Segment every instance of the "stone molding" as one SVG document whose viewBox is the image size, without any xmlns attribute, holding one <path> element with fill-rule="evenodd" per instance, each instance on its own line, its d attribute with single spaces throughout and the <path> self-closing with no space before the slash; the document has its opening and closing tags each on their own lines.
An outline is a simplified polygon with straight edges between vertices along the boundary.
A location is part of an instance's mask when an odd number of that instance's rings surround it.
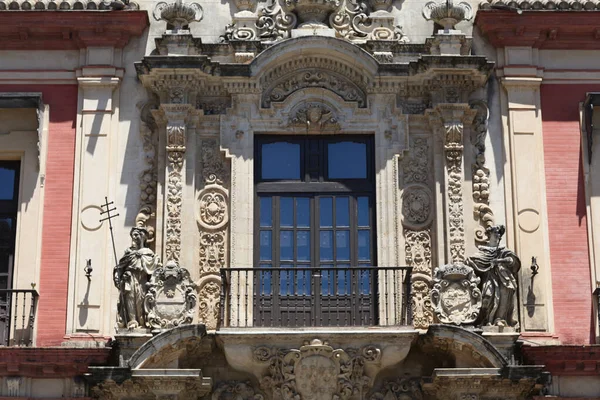
<svg viewBox="0 0 600 400">
<path fill-rule="evenodd" d="M 140 36 L 149 24 L 147 11 L 107 12 L 91 12 L 74 10 L 67 13 L 61 13 L 59 18 L 53 13 L 26 12 L 20 14 L 17 19 L 14 14 L 7 12 L 0 12 L 0 33 L 4 39 L 0 44 L 0 50 L 74 50 L 94 46 L 123 48 L 132 37 Z M 61 36 L 57 37 L 56 32 L 61 32 Z"/>
<path fill-rule="evenodd" d="M 88 10 L 86 11 L 109 11 L 113 10 L 111 5 L 101 0 L 0 0 L 0 11 L 8 10 L 33 11 L 39 11 L 43 10 L 52 11 L 63 11 L 67 10 L 80 11 Z M 137 3 L 130 1 L 124 7 L 124 11 L 132 11 L 139 10 L 139 6 Z"/>
<path fill-rule="evenodd" d="M 600 1 L 596 0 L 577 0 L 565 1 L 543 0 L 519 0 L 521 1 L 511 2 L 509 6 L 516 10 L 529 11 L 594 11 L 600 9 Z M 491 10 L 495 5 L 506 6 L 506 0 L 485 0 L 479 3 L 479 9 L 484 10 Z"/>
</svg>

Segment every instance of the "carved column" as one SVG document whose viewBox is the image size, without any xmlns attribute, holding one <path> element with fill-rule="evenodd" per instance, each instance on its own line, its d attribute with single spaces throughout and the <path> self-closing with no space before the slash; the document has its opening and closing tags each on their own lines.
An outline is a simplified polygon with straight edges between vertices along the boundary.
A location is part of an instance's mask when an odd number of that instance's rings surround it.
<svg viewBox="0 0 600 400">
<path fill-rule="evenodd" d="M 455 104 L 443 103 L 436 106 L 434 110 L 427 112 L 432 127 L 443 139 L 443 147 L 445 159 L 444 221 L 446 250 L 446 262 L 462 262 L 465 257 L 465 229 L 463 183 L 464 170 L 463 149 L 463 136 L 465 125 L 470 125 L 476 113 L 466 104 Z"/>
</svg>

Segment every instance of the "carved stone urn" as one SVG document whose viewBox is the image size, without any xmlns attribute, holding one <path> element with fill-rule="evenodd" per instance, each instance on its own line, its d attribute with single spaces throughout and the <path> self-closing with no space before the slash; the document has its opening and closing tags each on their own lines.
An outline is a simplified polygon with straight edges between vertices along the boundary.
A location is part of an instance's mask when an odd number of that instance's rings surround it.
<svg viewBox="0 0 600 400">
<path fill-rule="evenodd" d="M 287 4 L 291 9 L 295 10 L 300 21 L 301 22 L 298 28 L 329 28 L 325 22 L 327 18 L 333 11 L 339 7 L 339 1 L 335 0 L 287 0 Z"/>
<path fill-rule="evenodd" d="M 182 30 L 192 22 L 201 20 L 203 16 L 203 11 L 201 6 L 196 3 L 186 4 L 181 0 L 177 0 L 174 2 L 169 4 L 165 2 L 159 2 L 155 7 L 153 14 L 156 20 L 163 20 L 172 26 L 172 30 L 175 32 Z"/>
<path fill-rule="evenodd" d="M 453 0 L 443 0 L 438 2 L 429 2 L 425 4 L 423 11 L 423 16 L 428 20 L 432 20 L 443 27 L 445 31 L 453 30 L 456 24 L 464 20 L 470 20 L 473 15 L 472 8 L 467 2 L 462 2 L 455 4 Z"/>
</svg>

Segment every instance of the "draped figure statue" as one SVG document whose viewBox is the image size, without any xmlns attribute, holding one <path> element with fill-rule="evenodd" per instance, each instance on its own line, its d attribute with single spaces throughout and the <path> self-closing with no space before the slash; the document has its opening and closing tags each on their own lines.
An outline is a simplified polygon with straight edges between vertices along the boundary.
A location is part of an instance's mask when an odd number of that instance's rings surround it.
<svg viewBox="0 0 600 400">
<path fill-rule="evenodd" d="M 518 321 L 516 317 L 514 307 L 516 299 L 517 284 L 516 277 L 521 265 L 520 260 L 514 252 L 499 245 L 506 228 L 502 225 L 489 227 L 486 231 L 489 237 L 488 245 L 478 246 L 479 252 L 475 255 L 466 259 L 466 264 L 473 268 L 482 281 L 482 305 L 479 320 L 482 325 L 491 325 L 501 327 L 507 326 L 518 328 Z"/>
<path fill-rule="evenodd" d="M 142 227 L 135 227 L 131 229 L 130 234 L 132 241 L 131 247 L 127 249 L 117 265 L 114 269 L 113 274 L 114 283 L 120 292 L 119 300 L 117 306 L 117 327 L 131 330 L 146 327 L 146 317 L 144 307 L 144 299 L 147 288 L 145 288 L 150 276 L 161 262 L 152 250 L 147 247 L 148 235 L 148 231 Z"/>
</svg>

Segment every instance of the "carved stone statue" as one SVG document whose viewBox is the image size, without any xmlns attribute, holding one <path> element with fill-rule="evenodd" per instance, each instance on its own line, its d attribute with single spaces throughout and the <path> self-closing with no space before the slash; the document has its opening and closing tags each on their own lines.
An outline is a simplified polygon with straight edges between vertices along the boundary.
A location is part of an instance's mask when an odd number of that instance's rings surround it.
<svg viewBox="0 0 600 400">
<path fill-rule="evenodd" d="M 520 260 L 514 252 L 499 245 L 505 230 L 503 225 L 490 226 L 486 231 L 489 238 L 488 245 L 479 246 L 479 251 L 476 255 L 467 258 L 466 263 L 471 266 L 482 280 L 482 304 L 479 321 L 484 325 L 492 325 L 500 327 L 508 326 L 518 328 L 518 322 L 514 317 L 514 307 L 517 282 L 515 277 L 521 266 Z"/>
<path fill-rule="evenodd" d="M 117 306 L 117 327 L 132 330 L 139 328 L 145 328 L 146 324 L 146 316 L 144 310 L 144 301 L 146 289 L 146 285 L 151 275 L 160 263 L 160 259 L 156 256 L 152 250 L 147 247 L 149 233 L 147 229 L 143 227 L 138 226 L 131 229 L 130 236 L 132 240 L 131 247 L 126 250 L 125 253 L 113 271 L 113 277 L 115 286 L 119 289 L 120 293 L 119 300 Z"/>
</svg>

